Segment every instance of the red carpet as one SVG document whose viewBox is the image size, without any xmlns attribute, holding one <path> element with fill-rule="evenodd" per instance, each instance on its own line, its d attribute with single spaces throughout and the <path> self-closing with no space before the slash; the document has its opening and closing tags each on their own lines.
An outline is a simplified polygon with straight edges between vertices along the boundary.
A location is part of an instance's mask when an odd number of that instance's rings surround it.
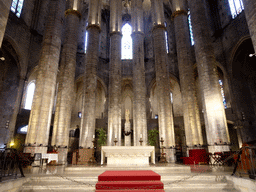
<svg viewBox="0 0 256 192">
<path fill-rule="evenodd" d="M 131 192 L 164 192 L 164 186 L 162 182 L 161 181 L 161 176 L 158 174 L 150 170 L 136 170 L 132 171 L 106 171 L 102 174 L 98 176 L 98 182 L 96 185 L 96 191 L 94 192 L 116 192 L 120 191 Z"/>
</svg>

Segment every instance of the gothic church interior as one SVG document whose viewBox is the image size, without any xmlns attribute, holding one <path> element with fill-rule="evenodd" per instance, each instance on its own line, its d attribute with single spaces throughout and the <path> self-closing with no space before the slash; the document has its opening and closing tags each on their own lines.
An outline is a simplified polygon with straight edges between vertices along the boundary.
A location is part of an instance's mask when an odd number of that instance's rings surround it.
<svg viewBox="0 0 256 192">
<path fill-rule="evenodd" d="M 148 133 L 156 128 L 159 132 L 156 144 L 156 155 L 160 155 L 161 138 L 171 157 L 176 147 L 181 147 L 185 157 L 187 149 L 202 147 L 210 152 L 232 150 L 237 150 L 245 143 L 254 143 L 256 131 L 256 64 L 256 4 L 253 0 L 52 0 L 0 0 L 1 10 L 0 46 L 1 50 L 0 67 L 0 147 L 12 146 L 21 151 L 45 153 L 54 145 L 63 150 L 63 161 L 67 161 L 67 154 L 79 148 L 92 147 L 92 140 L 99 137 L 97 130 L 103 128 L 107 134 L 106 145 L 113 146 L 115 138 L 119 146 L 124 146 L 126 125 L 129 121 L 131 136 L 131 145 L 136 146 L 140 145 L 139 139 L 143 140 L 142 145 L 148 145 Z M 99 146 L 96 153 L 100 153 Z"/>
</svg>

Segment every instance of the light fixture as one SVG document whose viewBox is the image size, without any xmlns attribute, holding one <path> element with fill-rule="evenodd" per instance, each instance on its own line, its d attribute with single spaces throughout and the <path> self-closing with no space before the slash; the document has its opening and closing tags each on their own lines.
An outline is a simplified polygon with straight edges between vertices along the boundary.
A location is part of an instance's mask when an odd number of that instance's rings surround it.
<svg viewBox="0 0 256 192">
<path fill-rule="evenodd" d="M 249 54 L 249 58 L 250 57 L 256 56 L 256 53 L 252 54 Z"/>
</svg>

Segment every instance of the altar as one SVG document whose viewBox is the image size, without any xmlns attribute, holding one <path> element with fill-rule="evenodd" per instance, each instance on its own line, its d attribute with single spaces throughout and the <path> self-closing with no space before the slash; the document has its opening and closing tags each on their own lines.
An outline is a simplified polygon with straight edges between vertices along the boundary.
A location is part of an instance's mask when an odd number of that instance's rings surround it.
<svg viewBox="0 0 256 192">
<path fill-rule="evenodd" d="M 153 146 L 102 146 L 101 153 L 101 164 L 103 165 L 106 156 L 107 158 L 107 166 L 149 166 L 149 158 L 151 155 L 151 163 L 155 164 L 155 147 Z"/>
</svg>

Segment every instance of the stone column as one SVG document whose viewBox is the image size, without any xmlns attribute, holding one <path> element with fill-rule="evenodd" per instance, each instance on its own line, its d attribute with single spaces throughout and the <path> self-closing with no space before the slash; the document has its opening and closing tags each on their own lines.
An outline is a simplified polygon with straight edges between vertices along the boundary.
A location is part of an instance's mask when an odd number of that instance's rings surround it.
<svg viewBox="0 0 256 192">
<path fill-rule="evenodd" d="M 208 27 L 208 22 L 206 18 L 205 9 L 205 5 L 204 0 L 188 0 L 190 9 L 193 29 L 195 44 L 195 49 L 197 65 L 199 79 L 199 83 L 201 91 L 203 108 L 204 117 L 207 137 L 208 147 L 209 152 L 213 153 L 217 151 L 225 151 L 229 150 L 229 145 L 223 145 L 225 142 L 228 143 L 230 142 L 227 125 L 225 112 L 218 80 L 216 61 Z M 218 145 L 214 144 L 217 143 Z"/>
<path fill-rule="evenodd" d="M 89 14 L 87 31 L 88 33 L 88 40 L 86 56 L 85 68 L 84 83 L 84 87 L 82 113 L 81 127 L 80 136 L 79 146 L 84 147 L 82 148 L 88 147 L 92 148 L 93 144 L 92 145 L 93 136 L 95 133 L 95 114 L 96 100 L 97 78 L 97 69 L 99 49 L 99 38 L 101 19 L 101 0 L 90 0 L 89 5 Z"/>
<path fill-rule="evenodd" d="M 246 18 L 250 33 L 254 48 L 254 49 L 256 53 L 256 1 L 252 0 L 243 0 L 244 3 L 245 13 Z"/>
<path fill-rule="evenodd" d="M 132 23 L 133 35 L 132 33 L 133 41 L 133 89 L 134 97 L 133 108 L 134 110 L 133 117 L 134 143 L 134 146 L 139 146 L 140 142 L 139 141 L 142 134 L 143 146 L 147 145 L 147 128 L 146 105 L 146 88 L 145 79 L 144 56 L 144 44 L 143 21 L 143 9 L 142 5 L 143 1 L 141 0 L 131 0 L 132 12 Z"/>
<path fill-rule="evenodd" d="M 65 37 L 63 45 L 62 54 L 61 52 L 60 72 L 59 77 L 56 108 L 54 122 L 53 130 L 52 139 L 51 145 L 55 145 L 58 146 L 58 164 L 66 164 L 68 148 L 67 148 L 69 141 L 69 131 L 71 120 L 71 114 L 72 106 L 74 98 L 74 86 L 75 74 L 76 62 L 77 44 L 79 20 L 82 15 L 76 10 L 74 10 L 74 2 L 70 1 L 71 5 L 68 7 L 71 9 L 66 10 L 65 14 L 66 16 L 66 24 Z"/>
<path fill-rule="evenodd" d="M 27 153 L 46 153 L 48 144 L 49 134 L 52 112 L 56 83 L 61 45 L 61 38 L 64 16 L 66 0 L 51 0 L 49 4 L 49 13 L 42 44 L 42 48 L 40 56 L 38 74 L 36 80 L 36 87 L 33 100 L 32 108 L 31 110 L 27 134 L 25 144 L 30 146 L 25 147 L 24 152 Z"/>
<path fill-rule="evenodd" d="M 193 65 L 191 49 L 190 35 L 188 23 L 187 9 L 186 0 L 173 0 L 172 3 L 173 7 L 173 11 L 174 11 L 172 16 L 174 20 L 175 29 L 176 45 L 178 62 L 180 81 L 182 98 L 183 108 L 183 114 L 184 122 L 186 137 L 186 143 L 191 149 L 195 145 L 203 145 L 203 140 L 201 128 L 200 118 L 198 106 L 197 102 L 196 93 Z"/>
<path fill-rule="evenodd" d="M 158 108 L 159 130 L 159 142 L 163 136 L 164 141 L 163 146 L 168 147 L 175 146 L 175 137 L 173 119 L 172 107 L 170 99 L 170 89 L 169 68 L 167 62 L 167 56 L 165 38 L 165 33 L 166 29 L 164 23 L 164 17 L 163 0 L 152 0 L 153 16 L 153 31 L 152 29 L 154 45 L 155 65 L 156 77 L 158 104 Z M 175 161 L 175 156 L 174 158 L 175 150 L 168 150 L 167 156 L 171 156 L 172 161 Z"/>
<path fill-rule="evenodd" d="M 10 8 L 11 6 L 12 0 L 0 0 L 0 47 L 1 49 L 3 39 L 5 32 L 6 27 L 9 15 Z"/>
<path fill-rule="evenodd" d="M 117 138 L 117 146 L 121 146 L 121 89 L 121 42 L 122 36 L 121 32 L 122 16 L 122 1 L 116 0 L 110 0 L 110 64 L 109 87 L 109 101 L 108 124 L 108 143 L 107 141 L 108 146 L 114 145 L 114 139 Z"/>
</svg>

